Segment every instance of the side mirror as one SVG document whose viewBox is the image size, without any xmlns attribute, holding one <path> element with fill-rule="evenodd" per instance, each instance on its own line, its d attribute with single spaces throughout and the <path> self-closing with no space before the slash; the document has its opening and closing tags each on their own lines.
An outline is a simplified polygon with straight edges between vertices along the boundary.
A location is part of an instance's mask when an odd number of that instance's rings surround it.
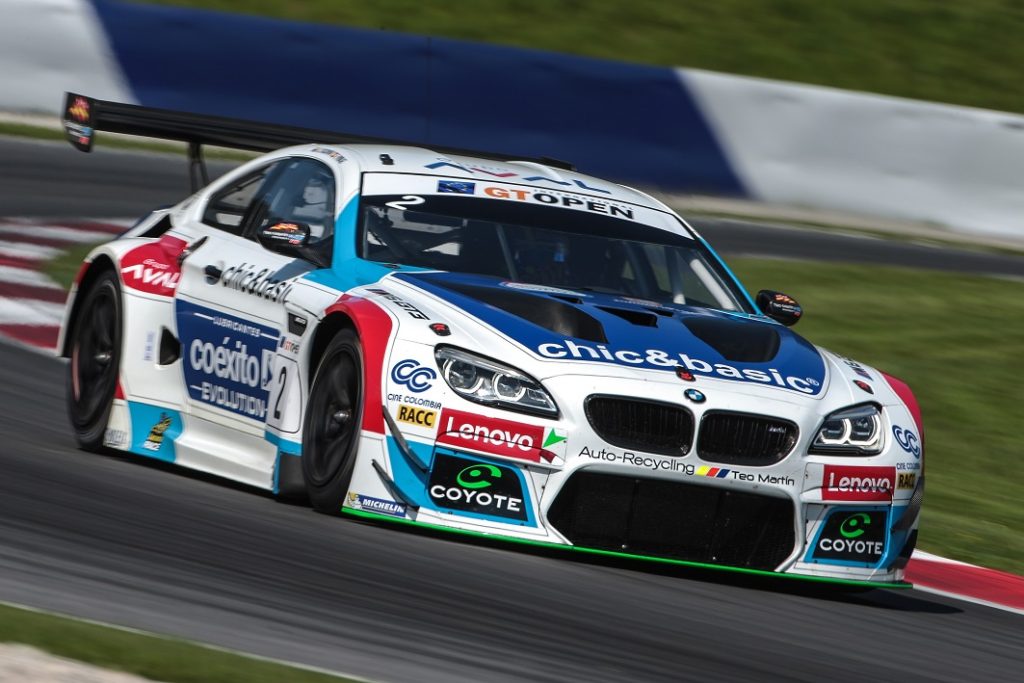
<svg viewBox="0 0 1024 683">
<path fill-rule="evenodd" d="M 786 326 L 793 326 L 800 320 L 803 312 L 801 306 L 791 297 L 783 293 L 770 290 L 760 290 L 756 298 L 756 304 L 763 314 Z"/>
<path fill-rule="evenodd" d="M 292 221 L 271 220 L 267 225 L 259 230 L 257 234 L 257 239 L 261 245 L 267 249 L 284 255 L 299 256 L 308 243 L 311 235 L 310 225 Z"/>
</svg>

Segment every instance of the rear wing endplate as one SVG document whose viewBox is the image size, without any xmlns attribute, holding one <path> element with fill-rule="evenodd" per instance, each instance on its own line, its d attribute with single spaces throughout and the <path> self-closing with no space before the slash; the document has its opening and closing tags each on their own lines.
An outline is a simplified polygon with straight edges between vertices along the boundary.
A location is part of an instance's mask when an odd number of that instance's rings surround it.
<svg viewBox="0 0 1024 683">
<path fill-rule="evenodd" d="M 66 91 L 62 113 L 62 123 L 67 138 L 74 147 L 84 152 L 91 152 L 96 130 L 184 142 L 188 144 L 190 175 L 193 192 L 207 184 L 209 180 L 202 154 L 202 145 L 210 145 L 259 152 L 266 152 L 292 145 L 316 143 L 327 144 L 416 144 L 410 142 L 354 135 L 337 132 L 206 115 L 100 100 Z M 429 145 L 431 149 L 444 153 L 469 155 L 500 160 L 527 160 L 575 171 L 571 164 L 548 158 L 532 159 L 517 156 L 441 147 Z"/>
</svg>

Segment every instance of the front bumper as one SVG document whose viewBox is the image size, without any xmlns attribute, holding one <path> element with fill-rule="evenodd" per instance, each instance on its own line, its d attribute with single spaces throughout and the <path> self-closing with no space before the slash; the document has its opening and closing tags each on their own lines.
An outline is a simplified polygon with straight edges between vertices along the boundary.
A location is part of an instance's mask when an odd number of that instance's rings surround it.
<svg viewBox="0 0 1024 683">
<path fill-rule="evenodd" d="M 358 496 L 402 502 L 402 514 L 386 516 L 446 528 L 632 557 L 862 583 L 896 585 L 902 583 L 902 569 L 916 539 L 916 508 L 910 505 L 911 490 L 891 490 L 887 496 L 870 495 L 830 501 L 823 488 L 825 466 L 896 468 L 891 447 L 878 456 L 859 459 L 807 456 L 807 445 L 821 417 L 810 413 L 806 403 L 773 389 L 733 392 L 723 382 L 701 381 L 706 400 L 694 405 L 680 399 L 684 387 L 678 383 L 576 375 L 544 380 L 563 412 L 555 421 L 488 409 L 447 394 L 439 399 L 430 425 L 389 422 L 398 435 L 364 435 L 360 461 L 376 460 L 378 467 L 358 466 L 345 511 L 372 515 L 375 511 L 358 503 Z M 696 445 L 703 414 L 718 410 L 765 415 L 795 424 L 799 433 L 788 455 L 762 466 L 710 462 L 696 447 L 678 455 L 631 450 L 607 441 L 594 429 L 583 408 L 587 397 L 597 393 L 647 398 L 684 405 L 693 413 Z M 407 397 L 393 392 L 384 410 L 398 416 Z M 462 487 L 473 471 L 489 479 L 478 489 Z M 458 439 L 449 430 L 463 428 Z M 463 424 L 446 417 L 459 414 Z M 546 450 L 540 441 L 555 441 Z"/>
</svg>

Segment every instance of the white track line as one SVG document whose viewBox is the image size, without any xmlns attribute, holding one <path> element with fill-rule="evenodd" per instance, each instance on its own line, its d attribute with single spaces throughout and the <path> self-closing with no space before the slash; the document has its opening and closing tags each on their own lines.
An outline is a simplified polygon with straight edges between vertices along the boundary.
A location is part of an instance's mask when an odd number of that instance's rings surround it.
<svg viewBox="0 0 1024 683">
<path fill-rule="evenodd" d="M 932 554 L 922 551 L 915 551 L 912 555 L 911 560 L 919 560 L 919 561 L 958 565 L 978 568 L 983 569 L 982 567 Z"/>
<path fill-rule="evenodd" d="M 16 324 L 58 326 L 62 320 L 65 307 L 61 304 L 27 299 L 7 298 L 0 298 L 0 324 Z"/>
<path fill-rule="evenodd" d="M 1018 614 L 1024 615 L 1024 610 L 1013 607 L 992 602 L 973 597 L 945 591 L 914 583 L 914 590 L 925 592 L 950 598 L 993 608 Z"/>
<path fill-rule="evenodd" d="M 4 256 L 42 261 L 52 259 L 63 253 L 62 249 L 26 243 L 19 243 L 7 241 L 0 241 L 0 256 Z"/>
<path fill-rule="evenodd" d="M 0 282 L 27 285 L 57 289 L 63 289 L 57 283 L 48 276 L 41 272 L 26 268 L 21 268 L 13 266 L 0 265 Z"/>
</svg>

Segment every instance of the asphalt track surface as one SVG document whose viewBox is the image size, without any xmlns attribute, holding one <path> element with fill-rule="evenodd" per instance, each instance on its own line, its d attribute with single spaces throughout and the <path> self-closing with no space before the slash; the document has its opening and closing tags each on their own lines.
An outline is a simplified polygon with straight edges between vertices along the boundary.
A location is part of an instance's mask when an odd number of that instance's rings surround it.
<svg viewBox="0 0 1024 683">
<path fill-rule="evenodd" d="M 681 680 L 914 681 L 1012 680 L 1024 669 L 1024 619 L 1020 615 L 920 592 L 877 590 L 853 595 L 776 579 L 754 581 L 729 575 L 569 557 L 319 515 L 302 506 L 281 504 L 261 493 L 130 456 L 91 455 L 76 450 L 64 416 L 63 362 L 11 346 L 0 347 L 0 599 L 154 631 L 386 681 L 677 681 Z M 158 173 L 134 155 L 96 156 L 104 166 L 36 167 L 36 184 L 21 185 L 17 200 L 29 207 L 41 182 L 55 189 L 49 201 L 17 211 L 0 194 L 0 213 L 54 215 L 62 200 L 61 181 L 82 184 L 76 198 L 95 207 L 90 216 L 124 215 L 132 201 L 161 201 L 159 179 L 180 183 L 180 166 L 159 158 Z M 131 199 L 119 205 L 105 205 L 102 197 L 131 188 Z M 19 167 L 8 158 L 2 172 L 15 178 Z"/>
</svg>

